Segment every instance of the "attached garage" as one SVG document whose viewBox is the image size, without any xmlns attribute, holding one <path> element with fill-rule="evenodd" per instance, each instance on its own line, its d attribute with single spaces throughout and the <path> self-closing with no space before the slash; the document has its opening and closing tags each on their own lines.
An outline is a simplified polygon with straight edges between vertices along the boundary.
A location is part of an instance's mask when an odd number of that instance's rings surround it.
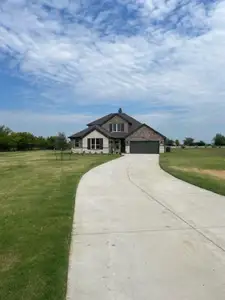
<svg viewBox="0 0 225 300">
<path fill-rule="evenodd" d="M 130 153 L 143 154 L 158 154 L 159 152 L 159 141 L 130 141 Z"/>
</svg>

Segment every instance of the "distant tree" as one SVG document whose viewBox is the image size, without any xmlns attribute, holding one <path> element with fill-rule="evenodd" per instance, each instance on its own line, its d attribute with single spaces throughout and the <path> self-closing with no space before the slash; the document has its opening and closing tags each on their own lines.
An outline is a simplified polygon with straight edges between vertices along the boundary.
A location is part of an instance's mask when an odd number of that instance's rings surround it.
<svg viewBox="0 0 225 300">
<path fill-rule="evenodd" d="M 0 135 L 8 135 L 12 133 L 12 130 L 8 127 L 4 125 L 0 125 Z"/>
<path fill-rule="evenodd" d="M 46 138 L 43 137 L 43 136 L 39 136 L 35 138 L 35 143 L 34 148 L 37 149 L 47 149 L 47 142 Z"/>
<path fill-rule="evenodd" d="M 170 139 L 166 139 L 166 145 L 169 146 L 174 146 L 175 143 L 174 140 Z"/>
<path fill-rule="evenodd" d="M 56 138 L 56 149 L 61 150 L 66 150 L 68 148 L 68 144 L 67 139 L 65 133 L 59 132 Z"/>
<path fill-rule="evenodd" d="M 52 150 L 56 148 L 65 150 L 65 149 L 69 147 L 69 145 L 67 141 L 67 139 L 64 133 L 59 133 L 58 136 L 51 136 L 47 137 L 39 136 L 34 136 L 32 133 L 28 132 L 13 132 L 11 129 L 4 125 L 0 125 L 0 151 L 12 151 L 10 150 L 17 151 L 15 150 L 21 151 L 37 149 L 50 149 Z"/>
<path fill-rule="evenodd" d="M 197 146 L 206 146 L 206 143 L 203 141 L 201 140 L 197 142 L 194 144 Z"/>
<path fill-rule="evenodd" d="M 184 143 L 185 146 L 193 146 L 194 144 L 194 139 L 190 137 L 186 137 L 188 138 L 185 138 Z"/>
<path fill-rule="evenodd" d="M 176 139 L 175 142 L 176 146 L 180 146 L 180 143 L 178 139 Z"/>
<path fill-rule="evenodd" d="M 56 144 L 57 136 L 49 136 L 51 137 L 47 137 L 47 149 L 49 149 L 53 150 L 56 146 Z"/>
<path fill-rule="evenodd" d="M 225 146 L 225 136 L 219 133 L 218 132 L 214 138 L 213 137 L 213 142 L 215 146 Z"/>
<path fill-rule="evenodd" d="M 12 132 L 13 131 L 9 128 L 3 125 L 1 125 L 0 128 L 0 151 L 6 151 L 10 150 L 10 136 Z"/>
<path fill-rule="evenodd" d="M 9 149 L 9 136 L 7 135 L 0 134 L 0 151 L 8 151 Z"/>
<path fill-rule="evenodd" d="M 28 150 L 32 150 L 34 148 L 35 144 L 35 136 L 32 134 L 28 132 L 18 132 L 13 134 L 14 138 L 14 143 L 16 146 L 17 150 L 22 151 Z"/>
<path fill-rule="evenodd" d="M 12 132 L 9 137 L 8 147 L 8 151 L 12 150 L 15 151 L 17 150 L 17 134 L 16 132 Z"/>
</svg>

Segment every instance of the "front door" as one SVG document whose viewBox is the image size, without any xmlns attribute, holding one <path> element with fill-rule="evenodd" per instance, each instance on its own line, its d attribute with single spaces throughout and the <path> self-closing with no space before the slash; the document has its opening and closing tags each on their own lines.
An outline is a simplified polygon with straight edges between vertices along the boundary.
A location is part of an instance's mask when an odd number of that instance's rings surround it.
<svg viewBox="0 0 225 300">
<path fill-rule="evenodd" d="M 125 153 L 125 139 L 121 139 L 121 153 Z"/>
</svg>

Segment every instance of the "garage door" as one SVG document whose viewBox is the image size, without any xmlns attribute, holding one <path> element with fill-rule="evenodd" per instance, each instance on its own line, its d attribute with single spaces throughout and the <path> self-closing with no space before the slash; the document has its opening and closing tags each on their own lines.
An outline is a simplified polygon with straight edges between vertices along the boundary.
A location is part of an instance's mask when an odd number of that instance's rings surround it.
<svg viewBox="0 0 225 300">
<path fill-rule="evenodd" d="M 154 154 L 158 154 L 159 152 L 159 142 L 157 141 L 131 141 L 130 144 L 130 153 Z"/>
</svg>

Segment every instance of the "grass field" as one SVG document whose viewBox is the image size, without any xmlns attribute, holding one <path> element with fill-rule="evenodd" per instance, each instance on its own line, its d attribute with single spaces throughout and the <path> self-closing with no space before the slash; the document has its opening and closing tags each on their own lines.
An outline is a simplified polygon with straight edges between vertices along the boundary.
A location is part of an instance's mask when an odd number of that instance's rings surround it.
<svg viewBox="0 0 225 300">
<path fill-rule="evenodd" d="M 66 154 L 63 161 L 56 160 L 52 151 L 36 151 L 38 152 L 10 153 L 0 153 L 0 209 L 1 213 L 0 222 L 0 300 L 65 300 L 68 258 L 74 203 L 74 197 L 77 185 L 81 176 L 91 168 L 112 159 L 117 156 L 99 155 L 72 155 L 71 159 Z"/>
<path fill-rule="evenodd" d="M 172 153 L 165 153 L 160 155 L 160 164 L 163 169 L 176 177 L 193 184 L 209 190 L 219 194 L 225 195 L 225 148 L 215 148 L 207 149 L 203 148 L 201 149 L 172 149 Z"/>
</svg>

